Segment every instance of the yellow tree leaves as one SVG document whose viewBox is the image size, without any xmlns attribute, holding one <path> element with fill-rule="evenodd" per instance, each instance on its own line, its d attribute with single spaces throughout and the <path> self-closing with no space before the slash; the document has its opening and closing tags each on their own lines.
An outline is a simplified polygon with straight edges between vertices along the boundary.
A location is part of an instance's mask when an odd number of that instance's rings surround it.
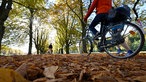
<svg viewBox="0 0 146 82">
<path fill-rule="evenodd" d="M 44 0 L 18 0 L 18 3 L 17 1 L 13 1 L 20 4 L 26 7 L 30 8 L 34 8 L 39 9 L 44 8 L 45 2 Z"/>
</svg>

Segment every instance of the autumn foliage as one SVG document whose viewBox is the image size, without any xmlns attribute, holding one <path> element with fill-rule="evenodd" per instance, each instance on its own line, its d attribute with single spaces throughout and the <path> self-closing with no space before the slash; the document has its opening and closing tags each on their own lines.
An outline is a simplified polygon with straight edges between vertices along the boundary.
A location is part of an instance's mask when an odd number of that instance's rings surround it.
<svg viewBox="0 0 146 82">
<path fill-rule="evenodd" d="M 0 82 L 2 82 L 4 81 L 1 81 L 1 78 L 8 77 L 13 77 L 6 74 L 8 71 L 1 71 L 1 69 L 11 69 L 18 73 L 26 79 L 28 80 L 24 82 L 30 81 L 37 82 L 145 82 L 146 80 L 146 55 L 137 55 L 137 56 L 130 59 L 118 59 L 112 58 L 106 54 L 93 54 L 90 56 L 84 56 L 76 54 L 62 55 L 48 55 L 44 54 L 46 55 L 42 55 L 22 56 L 0 56 L 0 72 L 1 76 L 0 77 Z M 19 78 L 21 77 L 16 77 Z"/>
</svg>

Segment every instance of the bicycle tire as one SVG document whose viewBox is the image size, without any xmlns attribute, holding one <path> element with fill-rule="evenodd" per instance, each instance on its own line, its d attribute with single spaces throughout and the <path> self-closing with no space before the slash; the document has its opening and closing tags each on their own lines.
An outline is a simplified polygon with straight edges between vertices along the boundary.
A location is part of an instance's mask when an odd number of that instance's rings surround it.
<svg viewBox="0 0 146 82">
<path fill-rule="evenodd" d="M 93 46 L 92 41 L 91 39 L 86 37 L 86 38 L 81 39 L 79 43 L 79 51 L 81 55 L 85 55 L 89 56 L 93 50 Z M 83 43 L 84 41 L 85 45 L 83 47 Z"/>
<path fill-rule="evenodd" d="M 107 33 L 106 33 L 104 38 L 105 38 L 103 42 L 104 42 L 105 46 L 104 44 L 105 47 L 104 48 L 106 53 L 110 55 L 110 56 L 115 58 L 124 59 L 133 57 L 139 53 L 142 49 L 145 41 L 144 35 L 141 29 L 136 25 L 130 22 L 124 22 L 123 25 L 124 23 L 124 27 L 122 32 L 121 33 L 121 34 L 124 38 L 125 39 L 124 43 L 123 43 L 116 45 L 109 47 L 107 47 L 106 41 L 109 40 L 110 29 Z M 117 48 L 118 45 L 121 47 L 121 45 L 124 46 L 122 45 L 126 46 L 123 44 L 128 44 L 128 46 L 133 52 L 132 54 L 128 55 L 126 55 L 127 51 L 125 48 L 126 47 L 123 47 L 120 49 L 122 53 L 121 54 L 116 52 Z M 110 38 L 111 39 L 112 39 L 112 35 Z"/>
</svg>

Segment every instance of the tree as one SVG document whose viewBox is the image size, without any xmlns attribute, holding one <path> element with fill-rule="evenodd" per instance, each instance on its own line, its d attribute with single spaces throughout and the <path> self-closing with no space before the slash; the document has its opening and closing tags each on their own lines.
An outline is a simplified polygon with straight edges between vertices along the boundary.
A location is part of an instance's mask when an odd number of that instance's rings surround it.
<svg viewBox="0 0 146 82">
<path fill-rule="evenodd" d="M 33 36 L 34 43 L 37 50 L 37 54 L 43 54 L 47 52 L 48 48 L 48 42 L 49 44 L 48 39 L 49 32 L 48 29 L 49 31 L 48 25 L 42 24 L 44 23 L 40 20 L 42 19 L 37 19 L 36 22 L 37 23 L 34 29 Z"/>
<path fill-rule="evenodd" d="M 84 11 L 86 10 L 84 8 L 86 8 L 84 7 L 85 4 L 84 3 L 82 0 L 77 0 L 76 3 L 79 3 L 76 5 L 78 8 L 77 11 L 75 11 L 75 7 L 71 5 L 73 5 L 68 3 L 69 2 L 68 0 L 65 0 L 67 5 L 70 9 L 77 17 L 79 19 L 80 23 L 81 24 L 82 30 L 81 32 L 82 32 L 82 38 L 86 35 L 86 24 L 84 23 L 83 18 L 84 17 Z M 87 48 L 86 47 L 85 41 L 83 41 L 83 46 L 82 47 L 83 47 L 83 51 L 86 52 L 87 50 L 86 50 Z M 89 6 L 91 5 L 91 0 L 90 0 L 90 3 Z M 89 8 L 89 7 L 88 7 Z M 78 12 L 77 11 L 78 11 Z"/>
<path fill-rule="evenodd" d="M 60 49 L 65 49 L 66 53 L 69 54 L 69 50 L 71 45 L 75 44 L 75 43 L 78 37 L 79 40 L 79 31 L 76 29 L 80 29 L 79 26 L 78 19 L 76 19 L 76 17 L 72 11 L 69 11 L 71 10 L 67 7 L 66 3 L 65 3 L 62 1 L 60 1 L 51 8 L 49 9 L 52 9 L 50 13 L 50 15 L 54 15 L 51 18 L 53 25 L 54 23 L 54 28 L 57 30 L 58 42 L 55 43 L 58 43 L 60 45 Z M 73 0 L 72 3 L 73 1 L 72 5 L 76 4 L 76 2 L 75 4 Z"/>
<path fill-rule="evenodd" d="M 17 2 L 15 0 L 15 3 L 18 3 L 18 4 L 23 6 L 27 8 L 29 11 L 30 12 L 29 16 L 30 14 L 29 19 L 29 47 L 28 54 L 32 54 L 32 45 L 33 31 L 32 32 L 33 28 L 32 30 L 33 25 L 34 15 L 38 10 L 40 10 L 44 9 L 45 3 L 44 5 L 44 0 L 20 0 Z"/>
<path fill-rule="evenodd" d="M 17 4 L 13 3 L 13 8 L 9 14 L 9 17 L 5 23 L 5 25 L 7 28 L 5 29 L 5 33 L 3 39 L 4 37 L 3 44 L 8 45 L 13 45 L 11 44 L 16 45 L 14 44 L 20 45 L 26 43 L 27 43 L 27 39 L 26 39 L 29 33 L 28 31 L 29 31 L 28 27 L 29 23 L 28 17 L 26 15 L 30 12 L 26 10 L 26 8 Z"/>
<path fill-rule="evenodd" d="M 4 25 L 4 24 L 8 17 L 9 13 L 12 8 L 12 0 L 2 0 L 0 7 L 0 13 L 1 11 L 0 16 L 0 54 L 1 52 L 2 40 L 5 32 L 5 28 L 6 28 Z"/>
</svg>

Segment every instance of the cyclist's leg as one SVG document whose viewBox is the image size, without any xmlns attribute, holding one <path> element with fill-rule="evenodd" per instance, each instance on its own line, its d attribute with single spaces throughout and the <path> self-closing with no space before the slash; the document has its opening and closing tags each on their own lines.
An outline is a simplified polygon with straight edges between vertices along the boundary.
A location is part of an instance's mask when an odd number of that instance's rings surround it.
<svg viewBox="0 0 146 82">
<path fill-rule="evenodd" d="M 117 54 L 121 54 L 122 50 L 121 51 L 120 45 L 117 45 Z"/>
<path fill-rule="evenodd" d="M 48 49 L 47 53 L 50 54 L 50 49 Z"/>
<path fill-rule="evenodd" d="M 117 45 L 117 54 L 120 54 L 122 52 L 120 46 L 120 45 L 124 48 L 126 49 L 127 53 L 127 54 L 131 54 L 132 52 L 129 46 L 125 41 L 124 43 L 123 43 L 119 45 Z"/>
<path fill-rule="evenodd" d="M 130 48 L 128 44 L 125 42 L 120 45 L 122 46 L 127 50 L 127 54 L 124 56 L 127 56 L 133 53 L 133 52 Z"/>
<path fill-rule="evenodd" d="M 134 52 L 130 49 L 130 48 L 128 44 L 125 42 L 119 45 L 117 45 L 117 54 L 122 54 L 122 52 L 120 46 L 120 45 L 124 48 L 125 48 L 127 52 L 125 56 L 128 56 Z"/>
<path fill-rule="evenodd" d="M 53 51 L 51 47 L 49 50 L 50 50 L 50 53 L 51 55 Z"/>
<path fill-rule="evenodd" d="M 89 27 L 89 28 L 95 36 L 97 32 L 98 32 L 95 28 L 96 25 L 100 23 L 98 22 L 102 22 L 101 21 L 106 19 L 107 17 L 107 13 L 100 13 L 102 14 L 97 14 L 91 23 Z"/>
<path fill-rule="evenodd" d="M 125 42 L 120 45 L 123 46 L 127 51 L 130 50 L 130 49 L 127 43 Z"/>
</svg>

